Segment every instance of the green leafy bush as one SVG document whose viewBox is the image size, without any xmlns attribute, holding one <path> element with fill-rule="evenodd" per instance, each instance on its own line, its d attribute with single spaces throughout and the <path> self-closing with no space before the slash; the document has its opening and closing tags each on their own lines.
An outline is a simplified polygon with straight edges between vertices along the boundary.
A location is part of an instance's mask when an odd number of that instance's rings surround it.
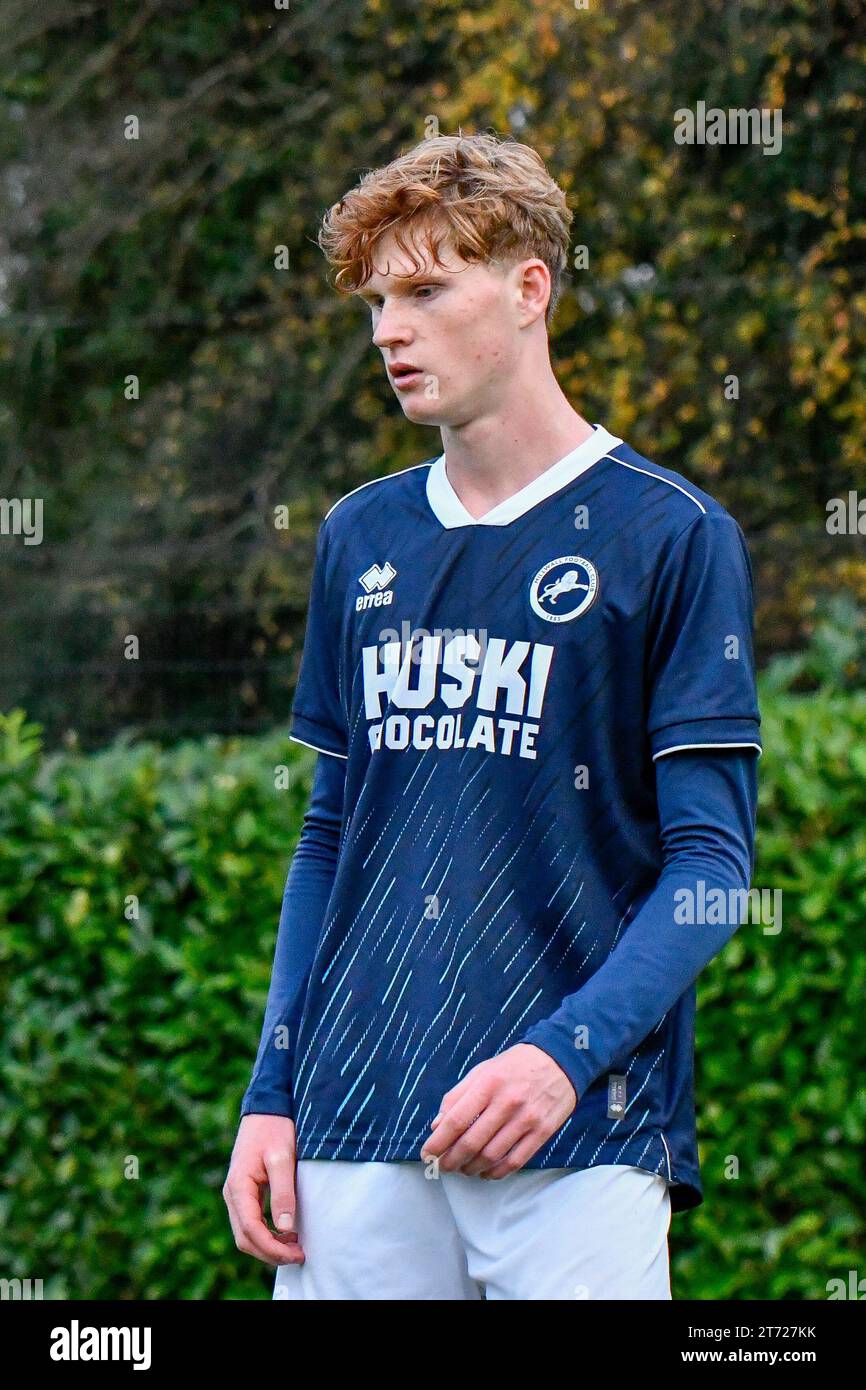
<svg viewBox="0 0 866 1390">
<path fill-rule="evenodd" d="M 273 1275 L 234 1249 L 221 1194 L 242 1095 L 255 1054 L 287 864 L 306 806 L 312 757 L 280 734 L 254 740 L 210 738 L 166 752 L 151 744 L 117 743 L 102 754 L 41 756 L 35 730 L 15 711 L 0 723 L 0 888 L 5 1096 L 0 1117 L 3 1183 L 0 1270 L 7 1276 L 43 1278 L 45 1297 L 187 1298 L 264 1296 Z M 126 918 L 129 894 L 139 899 L 139 921 Z M 275 767 L 287 767 L 285 790 L 275 790 Z"/>
<path fill-rule="evenodd" d="M 745 923 L 701 976 L 696 1043 L 696 1081 L 705 1205 L 672 1225 L 677 1297 L 708 1298 L 825 1298 L 827 1281 L 863 1264 L 866 1202 L 866 1037 L 862 1026 L 866 968 L 863 933 L 866 916 L 866 694 L 839 694 L 823 689 L 809 697 L 762 693 L 762 743 L 755 888 L 781 891 L 781 930 Z M 731 1154 L 739 1159 L 739 1177 L 729 1177 Z"/>
<path fill-rule="evenodd" d="M 285 875 L 307 803 L 313 755 L 278 733 L 253 739 L 213 737 L 168 749 L 122 739 L 100 754 L 44 753 L 37 728 L 18 710 L 0 718 L 0 981 L 4 999 L 0 1274 L 43 1279 L 46 1298 L 268 1298 L 273 1273 L 235 1250 L 221 1195 L 242 1096 L 255 1056 Z M 764 745 L 755 887 L 783 891 L 782 929 L 746 924 L 700 977 L 696 1089 L 706 1204 L 672 1221 L 673 1285 L 676 1298 L 824 1298 L 827 1280 L 857 1267 L 863 1252 L 866 1039 L 861 1028 L 866 962 L 862 945 L 866 900 L 866 696 L 859 692 L 792 695 L 777 682 L 762 695 Z"/>
</svg>

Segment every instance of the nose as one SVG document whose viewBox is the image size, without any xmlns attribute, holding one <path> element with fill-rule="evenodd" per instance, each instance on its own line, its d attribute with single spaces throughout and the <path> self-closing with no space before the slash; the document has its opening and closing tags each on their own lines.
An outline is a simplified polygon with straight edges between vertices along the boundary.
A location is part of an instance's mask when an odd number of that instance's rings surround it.
<svg viewBox="0 0 866 1390">
<path fill-rule="evenodd" d="M 401 322 L 400 308 L 399 304 L 386 299 L 379 313 L 378 321 L 372 339 L 373 345 L 383 350 L 396 344 L 404 344 L 410 341 L 411 335 L 405 322 Z"/>
</svg>

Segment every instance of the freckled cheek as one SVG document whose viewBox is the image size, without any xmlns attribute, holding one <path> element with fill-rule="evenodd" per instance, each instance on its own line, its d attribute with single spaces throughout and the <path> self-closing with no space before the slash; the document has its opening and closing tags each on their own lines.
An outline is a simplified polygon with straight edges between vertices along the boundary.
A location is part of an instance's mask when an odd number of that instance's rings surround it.
<svg viewBox="0 0 866 1390">
<path fill-rule="evenodd" d="M 474 362 L 489 362 L 493 351 L 499 351 L 489 326 L 484 321 L 479 313 L 478 317 L 470 318 L 465 322 L 462 335 L 463 351 L 465 358 Z"/>
<path fill-rule="evenodd" d="M 500 371 L 507 355 L 504 346 L 495 335 L 495 326 L 485 319 L 483 302 L 463 304 L 459 318 L 449 324 L 442 324 L 442 347 L 450 360 L 463 364 L 462 370 L 470 370 L 475 377 L 495 374 Z"/>
<path fill-rule="evenodd" d="M 487 340 L 480 348 L 475 355 L 479 369 L 487 378 L 494 378 L 499 375 L 506 361 L 507 355 L 501 344 Z"/>
</svg>

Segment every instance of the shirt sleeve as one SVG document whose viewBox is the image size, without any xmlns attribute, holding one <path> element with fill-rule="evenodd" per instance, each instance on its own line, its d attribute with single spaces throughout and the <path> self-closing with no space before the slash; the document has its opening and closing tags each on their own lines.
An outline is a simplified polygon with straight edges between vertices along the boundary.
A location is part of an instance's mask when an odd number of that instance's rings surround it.
<svg viewBox="0 0 866 1390">
<path fill-rule="evenodd" d="M 324 521 L 318 533 L 303 653 L 292 709 L 290 737 L 319 751 L 340 758 L 348 756 L 348 733 L 342 701 L 339 659 L 340 624 L 335 613 L 333 620 L 328 606 L 329 584 L 328 533 Z"/>
<path fill-rule="evenodd" d="M 729 512 L 700 514 L 673 542 L 657 577 L 650 603 L 646 673 L 647 732 L 654 761 L 678 750 L 727 746 L 754 747 L 762 754 L 753 649 L 753 575 L 743 532 Z"/>
<path fill-rule="evenodd" d="M 258 1051 L 251 1079 L 241 1104 L 241 1117 L 251 1113 L 268 1113 L 293 1117 L 291 1086 L 297 1033 L 309 976 L 336 874 L 342 821 L 346 763 L 334 757 L 319 756 L 316 763 L 310 802 L 286 881 L 276 943 L 270 986 Z"/>
<path fill-rule="evenodd" d="M 757 806 L 757 755 L 753 749 L 681 752 L 655 764 L 663 865 L 659 878 L 606 960 L 578 991 L 566 997 L 554 1015 L 531 1026 L 519 1041 L 534 1044 L 553 1057 L 570 1079 L 579 1099 L 596 1079 L 620 1064 L 654 1029 L 706 965 L 723 948 L 740 923 L 740 914 L 726 909 L 717 923 L 711 910 L 694 912 L 692 921 L 685 920 L 683 890 L 691 892 L 694 904 L 712 902 L 711 890 L 722 889 L 725 904 L 732 904 L 731 890 L 748 890 L 754 865 L 754 841 Z"/>
</svg>

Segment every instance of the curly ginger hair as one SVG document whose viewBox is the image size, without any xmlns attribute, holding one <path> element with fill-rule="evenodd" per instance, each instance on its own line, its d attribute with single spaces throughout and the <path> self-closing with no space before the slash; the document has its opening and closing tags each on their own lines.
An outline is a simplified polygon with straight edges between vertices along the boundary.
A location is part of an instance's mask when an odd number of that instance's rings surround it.
<svg viewBox="0 0 866 1390">
<path fill-rule="evenodd" d="M 545 315 L 548 326 L 559 299 L 568 255 L 571 213 L 563 191 L 548 172 L 540 156 L 529 146 L 490 134 L 458 135 L 429 137 L 384 167 L 371 170 L 325 214 L 317 241 L 330 264 L 336 267 L 335 289 L 348 295 L 361 289 L 373 273 L 373 248 L 387 230 L 393 229 L 397 243 L 420 272 L 422 263 L 403 237 L 408 230 L 421 230 L 437 265 L 443 239 L 467 262 L 511 262 L 536 256 L 547 265 L 551 279 L 551 292 Z"/>
</svg>

